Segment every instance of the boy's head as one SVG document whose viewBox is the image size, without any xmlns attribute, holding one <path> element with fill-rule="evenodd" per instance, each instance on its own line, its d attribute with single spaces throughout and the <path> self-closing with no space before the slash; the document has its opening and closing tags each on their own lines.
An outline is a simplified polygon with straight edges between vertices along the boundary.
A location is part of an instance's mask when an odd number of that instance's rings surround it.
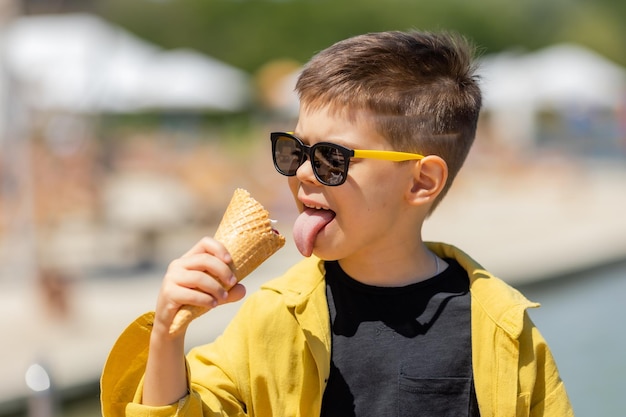
<svg viewBox="0 0 626 417">
<path fill-rule="evenodd" d="M 379 134 L 386 139 L 395 150 L 440 156 L 448 165 L 448 180 L 431 209 L 435 207 L 447 191 L 463 163 L 473 142 L 481 103 L 481 95 L 473 61 L 474 49 L 463 37 L 448 33 L 398 32 L 394 31 L 361 35 L 341 41 L 315 55 L 305 67 L 296 84 L 302 108 L 309 110 L 329 108 L 347 115 L 352 111 L 366 111 L 373 116 L 372 124 Z"/>
</svg>

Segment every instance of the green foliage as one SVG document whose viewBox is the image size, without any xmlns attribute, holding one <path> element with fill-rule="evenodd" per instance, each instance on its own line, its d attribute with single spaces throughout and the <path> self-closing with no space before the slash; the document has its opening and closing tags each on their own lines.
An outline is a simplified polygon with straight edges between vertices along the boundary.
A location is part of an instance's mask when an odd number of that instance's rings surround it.
<svg viewBox="0 0 626 417">
<path fill-rule="evenodd" d="M 101 14 L 131 31 L 166 48 L 190 47 L 215 57 L 252 73 L 268 61 L 279 58 L 292 58 L 304 63 L 311 55 L 338 40 L 364 32 L 396 29 L 455 30 L 464 34 L 484 48 L 487 53 L 511 48 L 534 49 L 556 42 L 569 41 L 582 43 L 606 55 L 619 63 L 626 65 L 626 50 L 623 45 L 626 34 L 626 2 L 615 0 L 528 0 L 515 2 L 506 0 L 482 0 L 478 3 L 459 0 L 441 0 L 437 2 L 422 0 L 171 0 L 103 0 L 98 8 Z"/>
</svg>

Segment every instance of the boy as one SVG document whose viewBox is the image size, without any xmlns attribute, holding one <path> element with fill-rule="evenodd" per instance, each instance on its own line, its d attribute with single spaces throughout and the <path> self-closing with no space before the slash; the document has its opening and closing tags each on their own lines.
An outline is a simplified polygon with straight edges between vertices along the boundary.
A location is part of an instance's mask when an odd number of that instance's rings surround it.
<svg viewBox="0 0 626 417">
<path fill-rule="evenodd" d="M 167 333 L 176 311 L 185 304 L 213 307 L 242 299 L 245 291 L 240 284 L 225 292 L 235 279 L 227 266 L 230 256 L 220 243 L 207 237 L 168 267 L 157 302 L 156 313 L 141 317 L 124 333 L 114 348 L 102 375 L 103 416 L 484 416 L 571 416 L 573 412 L 550 351 L 524 310 L 538 306 L 487 272 L 459 249 L 440 243 L 424 244 L 420 232 L 423 223 L 449 188 L 473 142 L 481 101 L 469 45 L 460 37 L 449 34 L 386 32 L 355 37 L 338 43 L 316 55 L 303 70 L 296 87 L 302 107 L 294 133 L 278 132 L 270 134 L 275 168 L 287 178 L 300 213 L 292 231 L 296 245 L 305 258 L 282 277 L 268 283 L 246 301 L 220 338 L 210 345 L 195 348 L 184 358 L 184 334 L 172 336 Z"/>
</svg>

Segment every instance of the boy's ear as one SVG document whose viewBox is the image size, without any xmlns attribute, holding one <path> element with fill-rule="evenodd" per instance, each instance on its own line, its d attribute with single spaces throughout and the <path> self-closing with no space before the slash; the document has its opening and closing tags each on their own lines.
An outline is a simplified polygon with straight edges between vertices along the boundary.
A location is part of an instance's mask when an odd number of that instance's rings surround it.
<svg viewBox="0 0 626 417">
<path fill-rule="evenodd" d="M 407 191 L 407 198 L 410 203 L 416 205 L 428 204 L 433 202 L 445 186 L 448 175 L 448 168 L 446 163 L 441 157 L 434 155 L 429 155 L 415 162 L 413 169 L 413 181 L 409 191 Z"/>
</svg>

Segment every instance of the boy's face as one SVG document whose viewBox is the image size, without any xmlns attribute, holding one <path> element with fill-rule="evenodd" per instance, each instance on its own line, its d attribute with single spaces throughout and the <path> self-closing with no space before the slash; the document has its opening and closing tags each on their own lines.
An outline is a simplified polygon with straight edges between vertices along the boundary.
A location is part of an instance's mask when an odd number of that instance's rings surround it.
<svg viewBox="0 0 626 417">
<path fill-rule="evenodd" d="M 304 256 L 314 253 L 324 260 L 352 259 L 357 260 L 361 257 L 376 257 L 395 250 L 398 244 L 406 244 L 402 237 L 407 236 L 407 211 L 409 207 L 404 194 L 412 188 L 414 160 L 401 163 L 369 159 L 351 159 L 346 182 L 338 186 L 324 186 L 316 179 L 309 160 L 299 167 L 296 175 L 287 179 L 301 214 L 294 224 L 294 241 Z M 392 150 L 388 142 L 376 132 L 367 113 L 363 111 L 353 118 L 348 118 L 341 112 L 330 112 L 326 109 L 309 110 L 301 108 L 300 116 L 294 133 L 308 146 L 322 141 L 335 143 L 353 149 Z M 414 229 L 409 232 L 415 236 L 419 232 Z"/>
</svg>

